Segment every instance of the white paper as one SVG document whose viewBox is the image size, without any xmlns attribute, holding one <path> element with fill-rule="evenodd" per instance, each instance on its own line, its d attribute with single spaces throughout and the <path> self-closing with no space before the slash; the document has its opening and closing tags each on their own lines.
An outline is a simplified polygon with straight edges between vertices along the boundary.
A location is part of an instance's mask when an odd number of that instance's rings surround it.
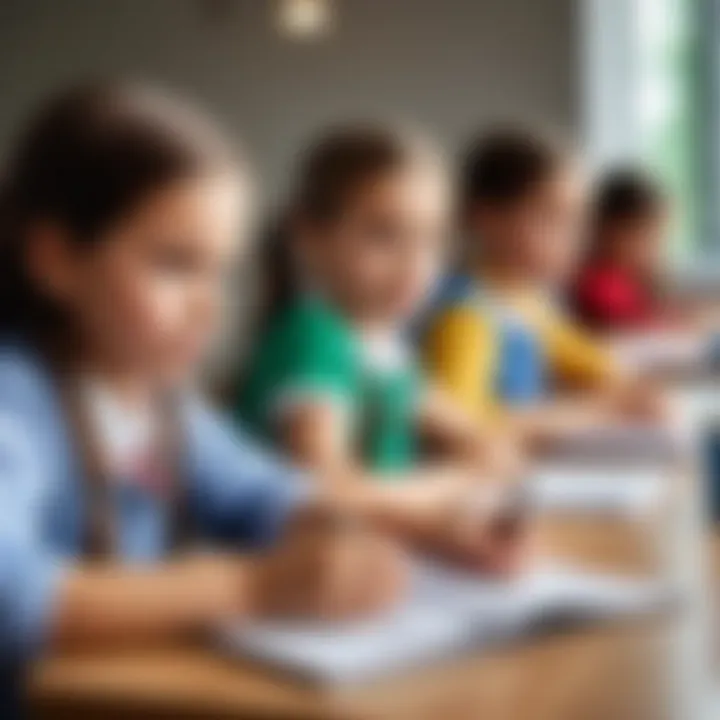
<svg viewBox="0 0 720 720">
<path fill-rule="evenodd" d="M 575 431 L 555 440 L 545 454 L 551 460 L 568 462 L 577 461 L 599 465 L 621 465 L 625 467 L 633 465 L 665 465 L 676 461 L 688 451 L 688 445 L 685 437 L 674 424 L 647 424 L 627 422 L 617 422 Z"/>
<path fill-rule="evenodd" d="M 535 469 L 527 485 L 532 505 L 541 511 L 578 512 L 582 513 L 636 517 L 649 516 L 657 510 L 666 496 L 670 483 L 670 475 L 665 469 L 652 466 L 638 466 L 627 468 L 617 468 L 585 466 L 569 463 L 539 465 Z"/>
<path fill-rule="evenodd" d="M 427 563 L 417 563 L 409 597 L 398 609 L 368 620 L 340 623 L 275 622 L 236 625 L 223 631 L 223 643 L 234 652 L 272 664 L 317 682 L 333 684 L 357 682 L 505 640 L 510 640 L 539 628 L 549 621 L 585 621 L 644 612 L 656 608 L 670 597 L 668 591 L 655 583 L 588 574 L 571 569 L 549 568 L 536 570 L 523 579 L 510 582 L 492 581 Z"/>
<path fill-rule="evenodd" d="M 710 340 L 696 333 L 660 332 L 636 334 L 631 337 L 619 339 L 613 343 L 614 353 L 622 364 L 639 372 L 658 369 L 702 369 L 708 361 Z"/>
</svg>

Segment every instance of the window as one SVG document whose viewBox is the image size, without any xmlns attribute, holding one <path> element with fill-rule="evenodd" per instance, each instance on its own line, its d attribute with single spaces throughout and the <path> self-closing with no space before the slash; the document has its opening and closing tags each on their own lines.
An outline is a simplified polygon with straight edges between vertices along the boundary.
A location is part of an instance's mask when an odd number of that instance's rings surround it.
<svg viewBox="0 0 720 720">
<path fill-rule="evenodd" d="M 720 162 L 716 150 L 720 145 L 720 115 L 717 111 L 715 86 L 720 75 L 720 53 L 715 56 L 720 40 L 720 0 L 587 0 L 584 27 L 586 70 L 585 77 L 585 120 L 591 156 L 598 167 L 631 161 L 641 162 L 657 174 L 674 197 L 675 221 L 670 252 L 676 260 L 692 262 L 712 254 L 720 255 L 720 201 Z"/>
</svg>

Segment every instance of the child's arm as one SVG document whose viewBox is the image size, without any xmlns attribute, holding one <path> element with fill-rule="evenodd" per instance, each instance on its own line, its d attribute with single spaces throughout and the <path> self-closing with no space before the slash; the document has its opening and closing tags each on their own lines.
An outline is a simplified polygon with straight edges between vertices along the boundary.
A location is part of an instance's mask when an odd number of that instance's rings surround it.
<svg viewBox="0 0 720 720">
<path fill-rule="evenodd" d="M 609 350 L 601 340 L 569 320 L 559 316 L 551 316 L 541 327 L 544 343 L 553 373 L 564 383 L 572 387 L 596 392 L 615 387 L 622 379 L 622 369 L 618 367 Z"/>
<path fill-rule="evenodd" d="M 102 565 L 82 564 L 69 568 L 58 589 L 49 629 L 51 647 L 65 647 L 92 643 L 99 644 L 138 640 L 167 639 L 206 629 L 228 617 L 247 614 L 250 608 L 249 569 L 240 562 L 226 557 L 209 557 L 204 559 L 185 560 L 139 569 L 129 569 L 119 564 Z"/>
<path fill-rule="evenodd" d="M 660 391 L 654 384 L 620 366 L 603 343 L 579 327 L 561 317 L 547 325 L 547 346 L 553 368 L 560 379 L 571 386 L 585 391 L 585 398 L 579 402 L 570 401 L 569 408 L 575 405 L 580 412 L 574 411 L 578 416 L 584 411 L 588 420 L 595 418 L 606 420 L 619 417 L 647 420 L 661 419 L 665 416 L 664 400 Z"/>
<path fill-rule="evenodd" d="M 436 552 L 469 566 L 501 571 L 504 566 L 496 560 L 507 552 L 507 547 L 484 532 L 491 524 L 489 516 L 471 515 L 473 499 L 478 490 L 473 481 L 474 473 L 462 465 L 448 466 L 426 466 L 401 473 L 379 475 L 366 470 L 355 462 L 349 440 L 348 419 L 335 404 L 317 401 L 294 407 L 284 418 L 281 431 L 285 444 L 297 461 L 312 470 L 329 502 L 351 514 L 364 518 L 404 541 L 425 551 Z M 474 525 L 473 533 L 462 530 L 469 524 Z M 519 539 L 514 537 L 507 540 L 513 544 Z"/>
<path fill-rule="evenodd" d="M 144 569 L 130 569 L 117 565 L 104 566 L 80 565 L 69 570 L 60 586 L 49 630 L 51 645 L 57 647 L 180 638 L 197 631 L 209 630 L 228 620 L 251 616 L 345 617 L 377 610 L 396 599 L 405 581 L 404 563 L 398 551 L 386 540 L 355 524 L 346 526 L 331 520 L 331 514 L 318 507 L 295 520 L 280 544 L 270 552 L 255 556 L 210 555 L 184 559 Z"/>
<path fill-rule="evenodd" d="M 434 381 L 453 402 L 465 410 L 478 429 L 491 427 L 500 438 L 512 438 L 511 446 L 533 445 L 565 433 L 578 425 L 588 421 L 587 403 L 565 402 L 542 403 L 524 407 L 504 407 L 494 396 L 493 369 L 497 361 L 495 339 L 487 320 L 467 308 L 459 307 L 447 311 L 437 319 L 428 336 L 425 348 L 426 365 Z"/>
<path fill-rule="evenodd" d="M 436 383 L 458 406 L 479 423 L 484 421 L 492 414 L 494 403 L 492 395 L 492 382 L 493 368 L 496 362 L 493 334 L 487 322 L 470 309 L 460 307 L 447 310 L 435 320 L 425 340 L 424 347 L 424 361 L 429 374 Z"/>
<path fill-rule="evenodd" d="M 492 396 L 492 369 L 495 362 L 492 334 L 489 327 L 477 315 L 464 308 L 456 308 L 441 315 L 429 333 L 425 355 L 427 367 L 436 383 L 483 428 L 491 426 L 503 437 L 515 438 L 513 444 L 535 446 L 578 430 L 606 422 L 619 414 L 642 414 L 644 406 L 651 412 L 655 400 L 653 391 L 641 389 L 616 367 L 609 354 L 592 338 L 568 323 L 553 317 L 543 325 L 544 339 L 553 369 L 570 384 L 588 390 L 582 397 L 555 399 L 522 407 L 502 407 Z"/>
<path fill-rule="evenodd" d="M 525 466 L 523 448 L 519 437 L 508 424 L 502 424 L 478 421 L 458 404 L 442 387 L 432 386 L 424 390 L 418 411 L 420 425 L 424 436 L 445 455 L 452 457 L 461 462 L 465 462 L 485 475 L 496 479 L 519 478 Z"/>
<path fill-rule="evenodd" d="M 210 478 L 203 498 L 195 497 L 194 510 L 217 511 L 224 502 L 228 511 L 218 521 L 235 519 L 241 527 L 235 538 L 265 542 L 262 554 L 189 558 L 142 568 L 123 567 L 120 560 L 106 564 L 87 564 L 59 552 L 46 533 L 44 512 L 58 491 L 52 452 L 38 451 L 48 436 L 25 411 L 0 408 L 0 659 L 31 656 L 46 646 L 170 637 L 206 629 L 227 616 L 286 614 L 315 615 L 319 613 L 347 614 L 374 609 L 396 595 L 404 572 L 396 550 L 385 540 L 354 524 L 351 533 L 335 521 L 337 511 L 322 501 L 278 489 L 287 478 L 276 472 L 274 481 L 262 473 L 243 475 L 243 456 L 223 454 L 218 460 L 231 462 L 224 477 Z M 379 568 L 381 588 L 367 592 L 377 581 Z M 262 467 L 272 467 L 269 458 Z"/>
</svg>

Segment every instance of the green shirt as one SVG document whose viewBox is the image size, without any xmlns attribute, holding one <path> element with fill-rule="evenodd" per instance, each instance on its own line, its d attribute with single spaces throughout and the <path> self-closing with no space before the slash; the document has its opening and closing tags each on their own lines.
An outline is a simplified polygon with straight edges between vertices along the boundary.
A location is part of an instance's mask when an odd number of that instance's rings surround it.
<svg viewBox="0 0 720 720">
<path fill-rule="evenodd" d="M 302 299 L 282 313 L 264 335 L 253 357 L 238 407 L 239 416 L 252 429 L 267 439 L 276 440 L 277 419 L 283 407 L 305 397 L 320 397 L 340 403 L 350 415 L 351 439 L 359 457 L 369 469 L 383 471 L 402 470 L 413 463 L 415 455 L 415 411 L 420 388 L 419 375 L 412 361 L 385 364 L 373 362 L 365 344 L 346 320 L 326 303 L 315 297 Z"/>
</svg>

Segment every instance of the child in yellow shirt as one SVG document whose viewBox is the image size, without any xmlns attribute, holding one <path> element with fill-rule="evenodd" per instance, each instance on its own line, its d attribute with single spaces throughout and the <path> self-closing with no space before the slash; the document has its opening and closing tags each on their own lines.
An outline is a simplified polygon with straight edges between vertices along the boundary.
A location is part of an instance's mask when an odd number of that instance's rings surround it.
<svg viewBox="0 0 720 720">
<path fill-rule="evenodd" d="M 552 435 L 597 420 L 599 415 L 620 410 L 649 411 L 654 402 L 621 372 L 603 346 L 565 315 L 557 299 L 562 287 L 577 263 L 586 203 L 584 182 L 572 157 L 545 140 L 519 131 L 505 130 L 479 138 L 468 151 L 462 174 L 462 227 L 466 240 L 463 261 L 465 273 L 451 279 L 437 301 L 425 334 L 425 357 L 431 373 L 462 405 L 484 421 L 500 416 L 534 437 Z M 545 404 L 549 389 L 559 387 L 590 391 L 588 400 Z"/>
</svg>

